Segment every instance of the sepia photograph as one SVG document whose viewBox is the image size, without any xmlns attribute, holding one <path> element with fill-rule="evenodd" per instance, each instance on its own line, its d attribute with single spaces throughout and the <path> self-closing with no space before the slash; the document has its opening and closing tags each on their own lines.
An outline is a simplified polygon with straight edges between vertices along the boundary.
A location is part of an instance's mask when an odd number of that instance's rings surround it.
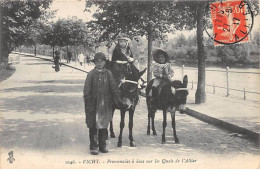
<svg viewBox="0 0 260 172">
<path fill-rule="evenodd" d="M 260 27 L 259 0 L 0 0 L 0 170 L 7 169 L 131 169 L 139 170 L 151 169 L 237 169 L 260 169 Z"/>
</svg>

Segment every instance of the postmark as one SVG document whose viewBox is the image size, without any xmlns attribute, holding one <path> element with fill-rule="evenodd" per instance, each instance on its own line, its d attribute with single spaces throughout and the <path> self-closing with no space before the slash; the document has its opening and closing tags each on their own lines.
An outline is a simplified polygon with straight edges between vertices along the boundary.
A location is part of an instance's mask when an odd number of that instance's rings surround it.
<svg viewBox="0 0 260 172">
<path fill-rule="evenodd" d="M 205 32 L 214 40 L 214 45 L 229 44 L 241 43 L 248 42 L 250 41 L 249 37 L 249 33 L 250 33 L 253 27 L 254 20 L 254 16 L 252 11 L 248 2 L 244 0 L 236 0 L 232 1 L 222 1 L 211 3 L 209 6 L 211 14 L 212 30 L 213 33 L 211 34 L 210 35 L 206 28 Z"/>
</svg>

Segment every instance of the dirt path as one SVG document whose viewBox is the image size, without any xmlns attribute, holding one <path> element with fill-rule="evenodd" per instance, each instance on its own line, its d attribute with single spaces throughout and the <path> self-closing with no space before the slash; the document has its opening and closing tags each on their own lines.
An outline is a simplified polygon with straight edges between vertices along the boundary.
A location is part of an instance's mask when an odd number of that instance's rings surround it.
<svg viewBox="0 0 260 172">
<path fill-rule="evenodd" d="M 123 148 L 116 148 L 117 139 L 109 139 L 108 142 L 109 153 L 96 156 L 90 156 L 89 151 L 88 129 L 85 124 L 84 108 L 82 94 L 86 74 L 68 68 L 62 67 L 60 73 L 55 73 L 50 63 L 34 59 L 31 57 L 21 57 L 21 64 L 17 66 L 17 70 L 15 74 L 7 80 L 0 83 L 0 109 L 1 125 L 0 130 L 1 162 L 1 168 L 259 168 L 259 148 L 252 143 L 242 138 L 236 137 L 231 137 L 229 133 L 197 120 L 189 116 L 185 115 L 177 114 L 177 133 L 181 143 L 179 144 L 174 144 L 172 134 L 170 115 L 168 115 L 168 122 L 166 135 L 167 143 L 163 145 L 161 144 L 162 122 L 162 112 L 158 111 L 156 115 L 156 122 L 157 136 L 146 136 L 147 118 L 147 112 L 144 98 L 142 98 L 136 110 L 134 121 L 134 136 L 137 146 L 134 148 L 129 147 L 128 132 L 128 125 L 124 128 L 123 143 Z M 114 128 L 117 136 L 119 132 L 119 128 L 120 116 L 117 110 L 114 116 Z M 14 151 L 15 162 L 11 164 L 7 161 L 9 151 Z M 125 121 L 128 123 L 128 116 Z"/>
</svg>

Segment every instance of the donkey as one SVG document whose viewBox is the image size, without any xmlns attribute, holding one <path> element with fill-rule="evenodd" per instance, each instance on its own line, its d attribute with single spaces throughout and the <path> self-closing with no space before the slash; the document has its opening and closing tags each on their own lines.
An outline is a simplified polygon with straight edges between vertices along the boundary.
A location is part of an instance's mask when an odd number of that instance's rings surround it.
<svg viewBox="0 0 260 172">
<path fill-rule="evenodd" d="M 128 106 L 127 108 L 117 107 L 115 104 L 113 107 L 113 113 L 115 109 L 119 109 L 120 111 L 121 116 L 120 125 L 120 133 L 118 139 L 117 147 L 122 147 L 122 135 L 125 124 L 125 115 L 126 111 L 129 111 L 129 135 L 130 145 L 131 147 L 135 147 L 136 145 L 134 140 L 132 131 L 133 129 L 133 119 L 135 108 L 139 100 L 139 94 L 140 89 L 138 88 L 139 82 L 138 82 L 142 75 L 145 73 L 146 69 L 140 72 L 138 71 L 130 71 L 130 73 L 127 69 L 127 62 L 126 64 L 122 64 L 112 61 L 107 61 L 105 67 L 111 71 L 117 83 L 121 93 L 121 98 L 125 101 Z M 110 137 L 115 139 L 115 135 L 113 129 L 113 121 L 111 121 L 110 124 Z"/>
<path fill-rule="evenodd" d="M 154 80 L 151 80 L 148 84 L 146 88 L 146 100 L 148 111 L 148 118 L 147 135 L 150 135 L 150 119 L 152 123 L 152 127 L 153 135 L 157 135 L 154 124 L 155 112 L 158 110 L 156 109 L 163 110 L 163 129 L 162 140 L 162 144 L 166 143 L 165 134 L 165 129 L 167 125 L 167 112 L 170 112 L 171 114 L 173 132 L 174 140 L 175 138 L 175 143 L 179 143 L 179 140 L 176 133 L 175 114 L 177 110 L 181 113 L 185 113 L 187 95 L 188 95 L 187 85 L 188 83 L 188 79 L 187 75 L 185 75 L 182 82 L 178 80 L 172 81 L 173 82 L 165 81 L 163 82 L 161 86 L 161 90 L 158 95 L 157 99 L 155 101 L 151 101 L 151 97 L 149 95 Z"/>
</svg>

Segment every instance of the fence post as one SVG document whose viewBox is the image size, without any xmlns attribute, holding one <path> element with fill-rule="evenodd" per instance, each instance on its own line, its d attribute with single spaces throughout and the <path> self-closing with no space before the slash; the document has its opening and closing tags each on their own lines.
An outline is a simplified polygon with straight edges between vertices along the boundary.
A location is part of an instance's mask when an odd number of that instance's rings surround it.
<svg viewBox="0 0 260 172">
<path fill-rule="evenodd" d="M 230 96 L 229 95 L 229 67 L 227 65 L 226 69 L 226 73 L 227 83 L 227 93 L 226 97 Z"/>
<path fill-rule="evenodd" d="M 244 100 L 246 100 L 246 92 L 245 88 L 243 89 L 244 95 Z"/>
<path fill-rule="evenodd" d="M 85 55 L 84 58 L 84 68 L 85 70 L 86 59 Z"/>
<path fill-rule="evenodd" d="M 184 76 L 184 67 L 186 66 L 182 65 L 182 79 Z"/>
<path fill-rule="evenodd" d="M 75 68 L 76 66 L 77 58 L 78 54 L 76 52 L 75 54 Z"/>
<path fill-rule="evenodd" d="M 213 82 L 213 94 L 215 94 L 215 84 Z"/>
</svg>

